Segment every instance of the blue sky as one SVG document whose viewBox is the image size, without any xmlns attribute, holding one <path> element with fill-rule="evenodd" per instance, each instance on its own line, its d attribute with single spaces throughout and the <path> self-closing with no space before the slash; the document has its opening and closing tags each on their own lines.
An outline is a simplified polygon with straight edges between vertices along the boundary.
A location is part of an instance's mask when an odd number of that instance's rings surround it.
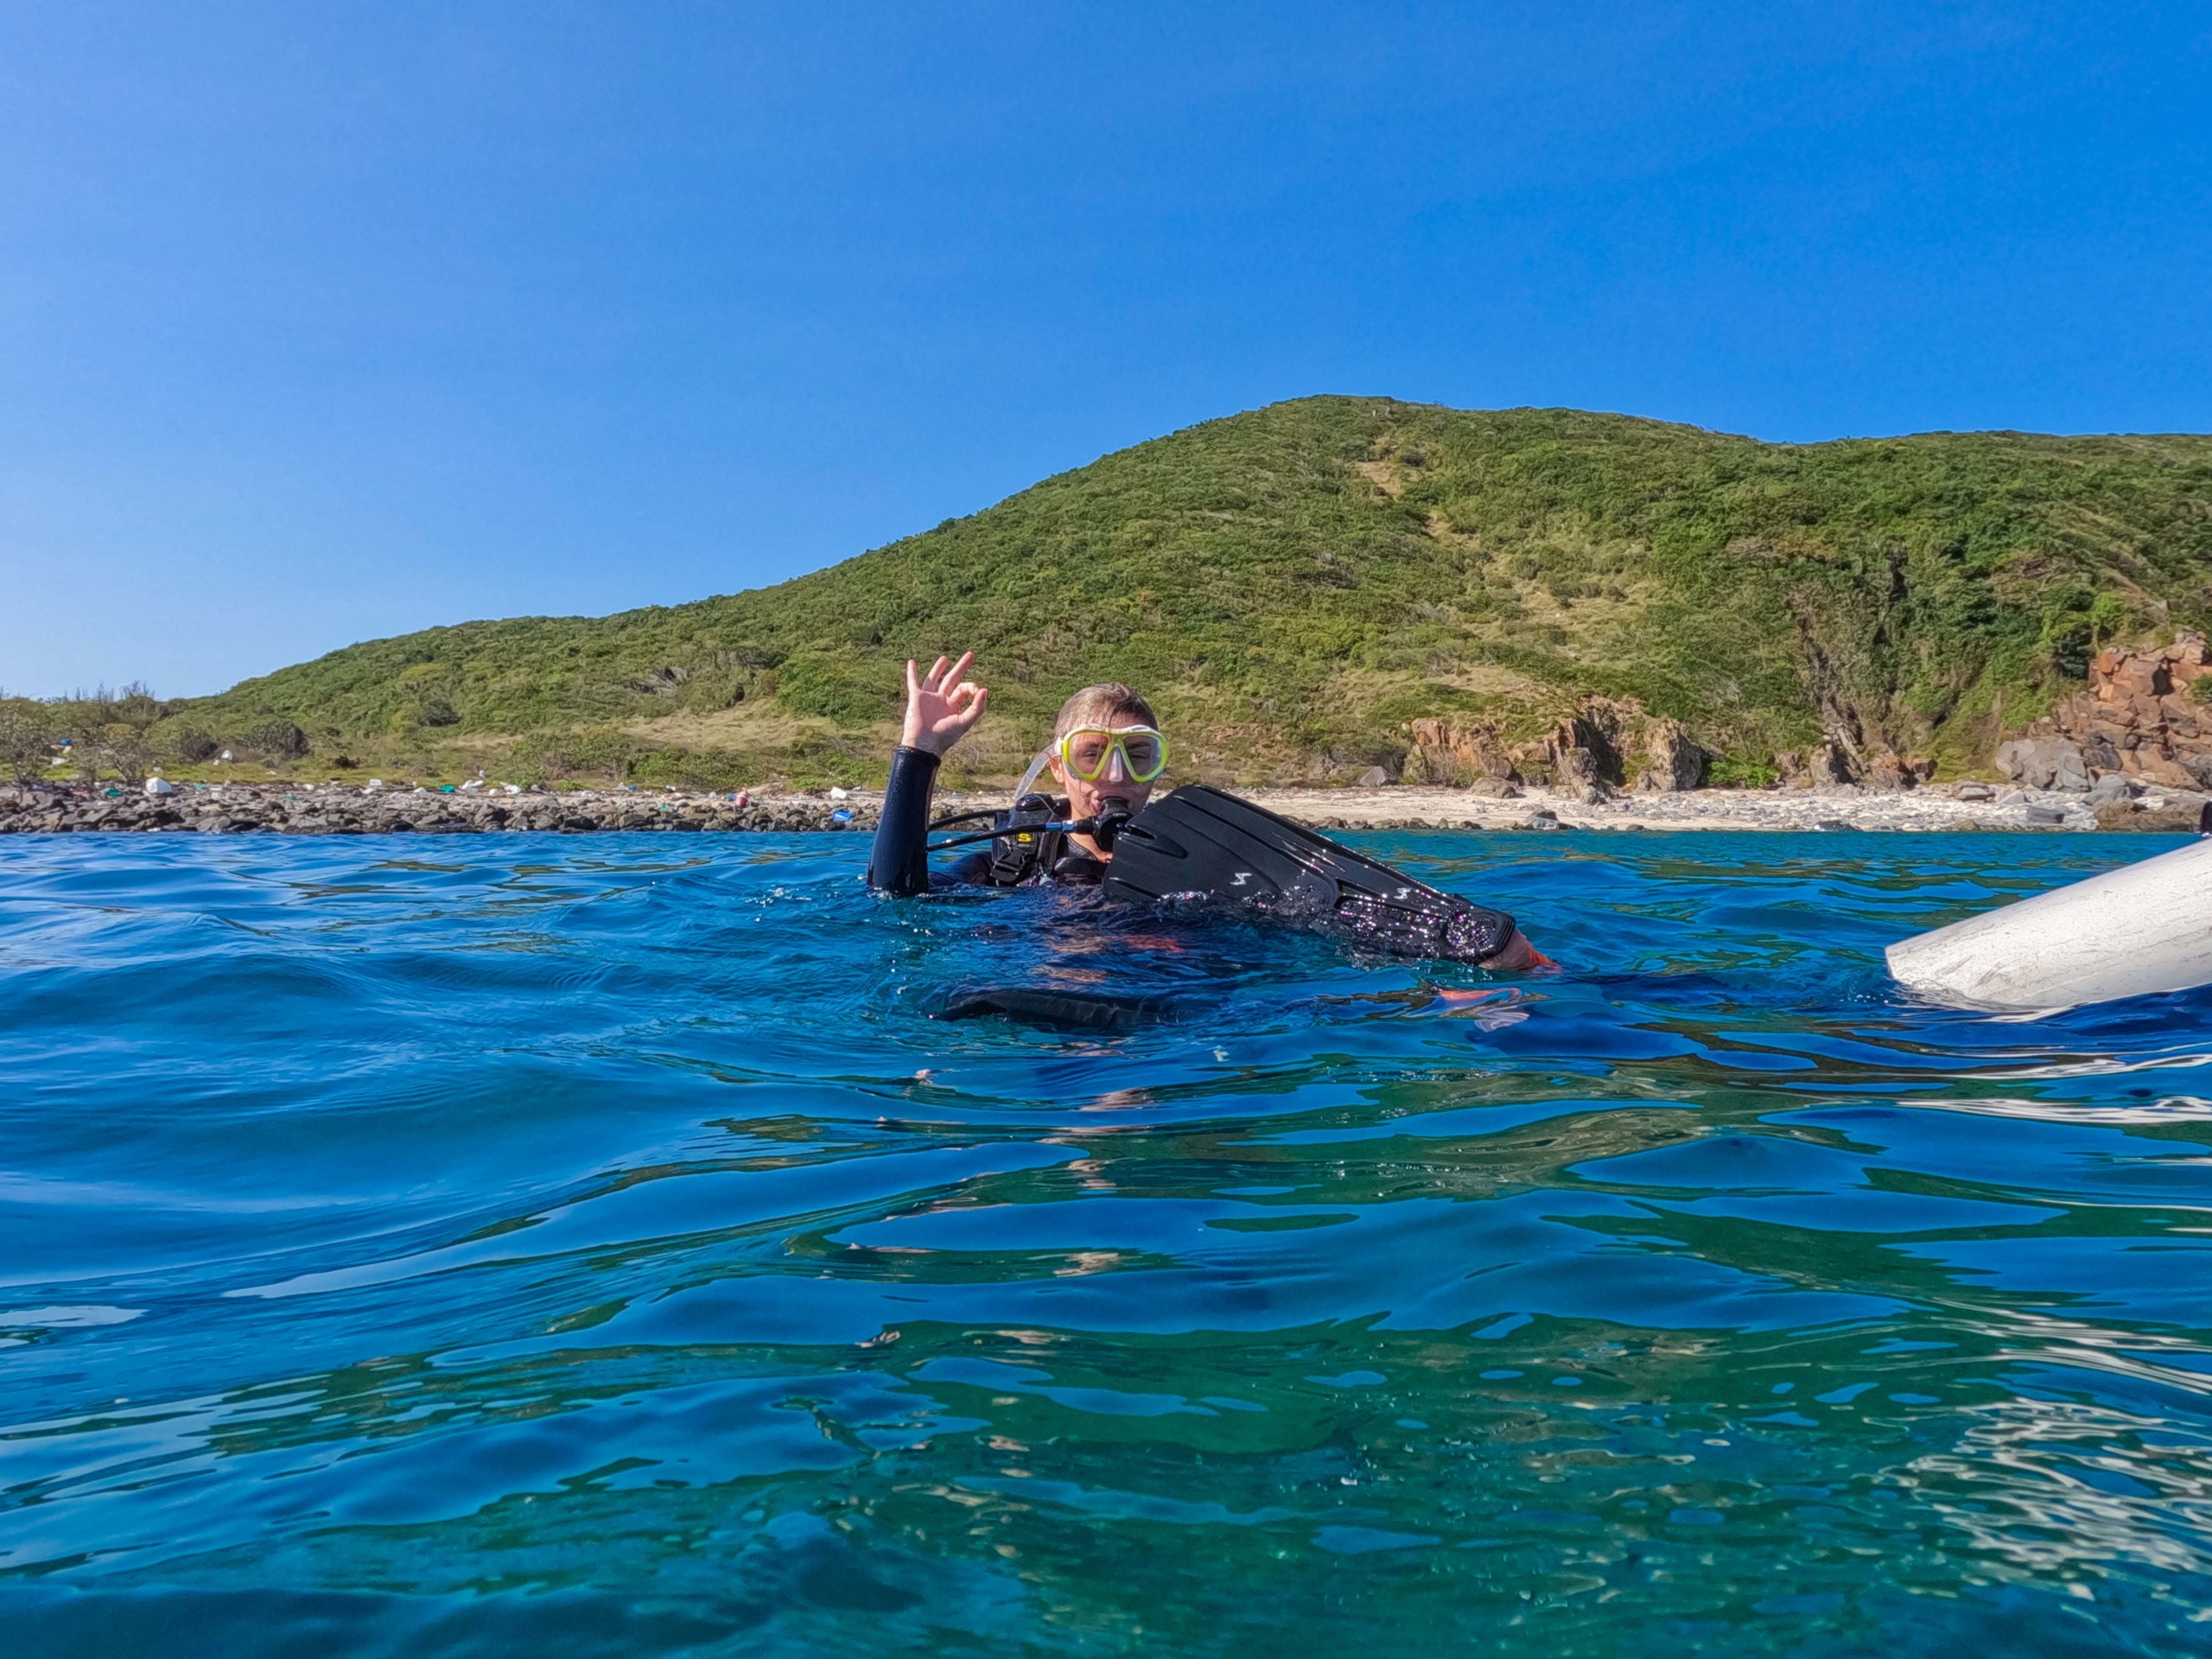
<svg viewBox="0 0 2212 1659">
<path fill-rule="evenodd" d="M 486 615 L 601 612 L 757 586 L 830 563 L 1165 430 L 1287 397 L 1334 391 L 1452 404 L 1603 407 L 1788 440 L 1985 426 L 2073 431 L 2212 429 L 2212 10 L 2181 4 L 1099 4 L 266 3 L 0 4 L 0 687 L 41 695 L 142 678 L 166 695 L 198 694 L 358 639 Z"/>
</svg>

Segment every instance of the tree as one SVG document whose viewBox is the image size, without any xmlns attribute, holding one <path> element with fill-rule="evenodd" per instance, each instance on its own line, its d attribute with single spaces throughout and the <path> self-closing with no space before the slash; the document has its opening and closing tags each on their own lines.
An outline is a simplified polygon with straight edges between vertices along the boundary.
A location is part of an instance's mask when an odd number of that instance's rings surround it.
<svg viewBox="0 0 2212 1659">
<path fill-rule="evenodd" d="M 57 736 L 67 738 L 80 779 L 95 784 L 104 773 L 111 772 L 124 785 L 141 783 L 157 760 L 151 728 L 170 711 L 142 684 L 132 683 L 118 694 L 103 686 L 49 704 Z"/>
<path fill-rule="evenodd" d="M 56 735 L 45 705 L 23 698 L 0 698 L 0 772 L 18 784 L 27 784 L 43 777 L 56 745 Z"/>
</svg>

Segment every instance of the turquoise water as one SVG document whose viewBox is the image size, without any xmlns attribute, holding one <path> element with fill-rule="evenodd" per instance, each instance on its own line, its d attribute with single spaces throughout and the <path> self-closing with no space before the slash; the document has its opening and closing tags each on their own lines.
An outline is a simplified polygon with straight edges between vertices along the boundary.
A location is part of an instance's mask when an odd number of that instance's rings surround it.
<svg viewBox="0 0 2212 1659">
<path fill-rule="evenodd" d="M 2104 836 L 1368 836 L 1360 845 L 1514 912 L 1568 971 L 1535 982 L 1352 957 L 1303 937 L 1111 917 L 1052 894 L 891 905 L 861 892 L 859 837 L 10 838 L 0 851 L 0 1610 L 13 1652 L 251 1656 L 963 1653 L 1978 1654 L 2203 1653 L 2212 1632 L 2212 996 L 2165 997 L 2024 1023 L 1917 1007 L 1884 979 L 1878 949 L 1904 933 L 2171 844 Z M 961 985 L 1044 982 L 1173 995 L 1185 1019 L 1113 1039 L 927 1017 Z"/>
</svg>

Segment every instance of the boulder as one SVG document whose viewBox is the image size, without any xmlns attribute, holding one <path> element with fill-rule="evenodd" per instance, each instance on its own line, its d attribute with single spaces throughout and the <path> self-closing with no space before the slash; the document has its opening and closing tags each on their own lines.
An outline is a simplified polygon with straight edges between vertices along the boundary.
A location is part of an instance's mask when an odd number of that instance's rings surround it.
<svg viewBox="0 0 2212 1659">
<path fill-rule="evenodd" d="M 2128 752 L 2124 760 L 2124 772 L 2145 783 L 2169 788 L 2190 789 L 2198 786 L 2196 774 L 2178 760 L 2148 748 L 2140 748 Z"/>
<path fill-rule="evenodd" d="M 1559 745 L 1554 743 L 1554 763 L 1559 786 L 1573 792 L 1592 787 L 1599 782 L 1599 760 L 1591 749 L 1572 743 Z"/>
<path fill-rule="evenodd" d="M 2089 785 L 2088 769 L 2080 745 L 2063 738 L 2014 739 L 1998 748 L 1995 766 L 2003 776 L 2028 788 L 2085 792 Z"/>
</svg>

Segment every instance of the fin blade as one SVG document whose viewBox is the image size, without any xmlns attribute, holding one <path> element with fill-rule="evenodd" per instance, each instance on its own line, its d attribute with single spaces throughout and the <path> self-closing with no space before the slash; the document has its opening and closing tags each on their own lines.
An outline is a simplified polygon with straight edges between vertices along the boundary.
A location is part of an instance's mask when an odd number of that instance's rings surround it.
<svg viewBox="0 0 2212 1659">
<path fill-rule="evenodd" d="M 1245 800 L 1205 785 L 1187 785 L 1154 803 L 1122 831 L 1103 885 L 1109 896 L 1153 899 L 1186 895 L 1243 905 L 1283 919 L 1321 925 L 1395 954 L 1480 962 L 1504 950 L 1516 932 L 1511 917 L 1429 886 Z"/>
</svg>

